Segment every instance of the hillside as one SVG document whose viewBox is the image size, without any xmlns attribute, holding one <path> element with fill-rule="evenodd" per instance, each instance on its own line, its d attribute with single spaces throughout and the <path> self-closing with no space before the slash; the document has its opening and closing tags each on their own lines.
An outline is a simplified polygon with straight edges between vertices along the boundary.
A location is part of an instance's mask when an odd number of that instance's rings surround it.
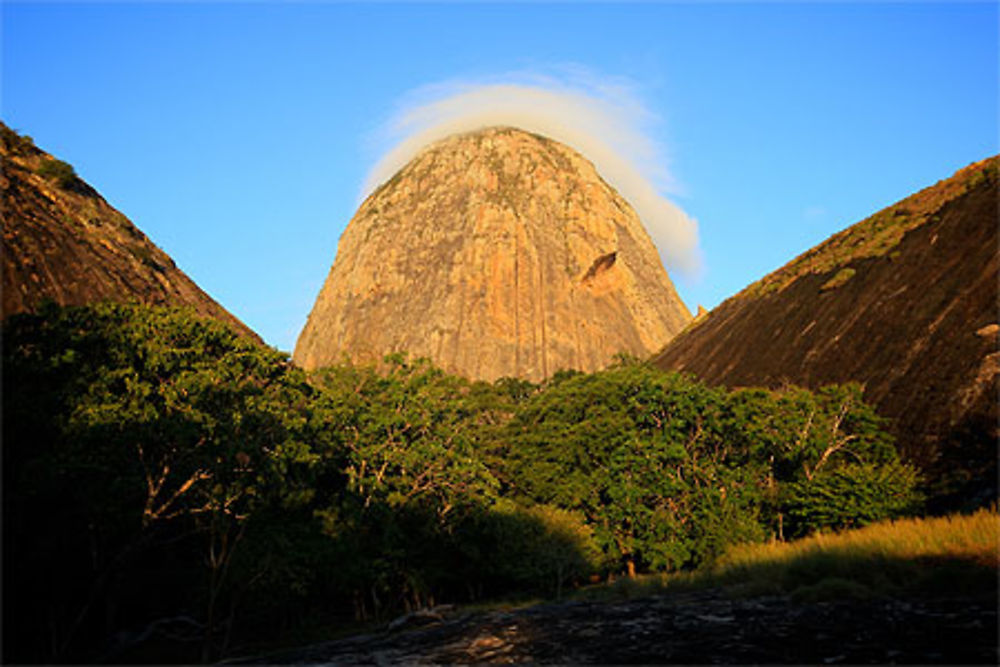
<svg viewBox="0 0 1000 667">
<path fill-rule="evenodd" d="M 853 380 L 865 383 L 865 396 L 890 422 L 905 456 L 927 470 L 938 494 L 981 499 L 996 493 L 997 383 L 1000 355 L 997 351 L 998 259 L 997 249 L 998 161 L 996 156 L 972 165 L 841 232 L 738 293 L 696 321 L 654 357 L 657 367 L 691 372 L 709 383 L 731 386 L 798 384 L 808 387 Z"/>
<path fill-rule="evenodd" d="M 507 376 L 539 381 L 566 367 L 589 372 L 606 366 L 618 353 L 650 355 L 682 328 L 690 319 L 636 213 L 597 173 L 593 165 L 571 149 L 547 138 L 502 126 L 450 137 L 428 147 L 364 202 L 342 236 L 333 266 L 296 345 L 294 361 L 308 369 L 334 364 L 346 358 L 367 363 L 397 350 L 428 357 L 445 370 L 478 380 Z"/>
<path fill-rule="evenodd" d="M 0 179 L 3 207 L 3 316 L 34 310 L 47 299 L 62 305 L 80 305 L 105 300 L 191 307 L 200 315 L 228 323 L 244 335 L 259 341 L 257 335 L 203 291 L 159 248 L 151 242 L 131 221 L 105 201 L 96 190 L 76 176 L 72 168 L 34 146 L 33 142 L 0 123 L 0 157 L 3 163 Z"/>
</svg>

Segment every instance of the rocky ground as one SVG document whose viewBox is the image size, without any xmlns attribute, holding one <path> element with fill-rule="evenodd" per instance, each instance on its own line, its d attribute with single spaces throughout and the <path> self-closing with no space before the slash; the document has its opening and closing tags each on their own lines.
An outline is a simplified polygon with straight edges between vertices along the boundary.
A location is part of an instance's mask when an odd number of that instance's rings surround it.
<svg viewBox="0 0 1000 667">
<path fill-rule="evenodd" d="M 494 663 L 652 663 L 711 664 L 756 663 L 868 664 L 889 663 L 918 664 L 998 664 L 997 596 L 994 590 L 976 598 L 847 600 L 828 602 L 796 602 L 787 596 L 731 597 L 718 589 L 607 602 L 566 601 L 512 611 L 427 613 L 394 622 L 379 632 L 315 645 L 245 662 L 255 664 L 323 664 Z"/>
</svg>

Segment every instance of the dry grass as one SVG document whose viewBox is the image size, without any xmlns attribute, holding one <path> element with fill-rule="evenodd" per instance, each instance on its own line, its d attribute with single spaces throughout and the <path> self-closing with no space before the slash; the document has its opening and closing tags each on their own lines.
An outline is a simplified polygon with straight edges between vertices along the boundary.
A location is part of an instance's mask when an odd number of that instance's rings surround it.
<svg viewBox="0 0 1000 667">
<path fill-rule="evenodd" d="M 804 600 L 906 593 L 933 594 L 964 594 L 996 593 L 1000 537 L 1000 517 L 995 510 L 984 509 L 973 514 L 924 519 L 911 519 L 877 524 L 837 534 L 819 534 L 796 542 L 738 546 L 731 550 L 702 576 L 709 582 L 736 585 L 749 593 L 790 593 Z"/>
<path fill-rule="evenodd" d="M 818 534 L 795 542 L 741 545 L 730 550 L 716 565 L 717 573 L 740 571 L 763 564 L 782 564 L 821 556 L 845 558 L 897 558 L 910 559 L 933 558 L 957 558 L 996 568 L 998 561 L 998 541 L 1000 537 L 1000 515 L 993 510 L 983 509 L 971 515 L 956 515 L 934 518 L 914 518 L 874 524 L 859 529 L 830 534 Z"/>
<path fill-rule="evenodd" d="M 636 580 L 620 580 L 611 585 L 585 591 L 583 595 L 590 598 L 627 598 L 678 590 L 725 586 L 738 595 L 788 594 L 797 600 L 808 601 L 893 595 L 996 595 L 998 564 L 1000 560 L 1000 516 L 995 509 L 983 509 L 973 514 L 921 519 L 917 518 L 881 523 L 839 533 L 819 534 L 798 541 L 740 545 L 731 549 L 713 565 L 694 572 L 642 577 Z"/>
</svg>

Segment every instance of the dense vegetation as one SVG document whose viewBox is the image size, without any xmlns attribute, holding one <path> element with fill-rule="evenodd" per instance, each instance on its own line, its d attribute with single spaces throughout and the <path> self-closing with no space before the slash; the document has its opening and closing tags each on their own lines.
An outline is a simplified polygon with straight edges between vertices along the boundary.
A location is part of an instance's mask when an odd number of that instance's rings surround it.
<svg viewBox="0 0 1000 667">
<path fill-rule="evenodd" d="M 565 587 L 599 576 L 680 570 L 711 562 L 732 544 L 780 539 L 913 513 L 919 504 L 915 471 L 900 462 L 878 416 L 861 399 L 859 386 L 727 392 L 626 359 L 598 374 L 561 372 L 541 386 L 513 379 L 473 383 L 398 355 L 378 367 L 339 366 L 307 376 L 280 353 L 245 341 L 219 323 L 197 320 L 184 311 L 101 304 L 11 317 L 3 330 L 4 554 L 5 661 L 206 661 L 289 636 L 303 625 L 381 619 L 424 605 L 523 594 L 560 595 Z"/>
</svg>

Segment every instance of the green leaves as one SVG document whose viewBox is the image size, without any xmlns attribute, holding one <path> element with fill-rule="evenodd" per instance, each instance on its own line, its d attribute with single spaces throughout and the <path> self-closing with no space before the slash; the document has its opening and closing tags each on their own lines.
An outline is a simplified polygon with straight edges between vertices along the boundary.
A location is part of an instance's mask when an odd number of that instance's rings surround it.
<svg viewBox="0 0 1000 667">
<path fill-rule="evenodd" d="M 921 497 L 916 491 L 918 476 L 914 467 L 894 461 L 886 464 L 866 463 L 851 463 L 835 469 L 825 471 L 810 480 L 801 480 L 787 486 L 783 505 L 787 508 L 791 536 L 800 536 L 824 529 L 838 529 L 859 527 L 882 520 L 912 515 L 920 508 Z"/>
<path fill-rule="evenodd" d="M 81 308 L 45 308 L 38 314 L 10 318 L 3 331 L 5 382 L 17 392 L 4 392 L 4 441 L 12 450 L 4 481 L 19 494 L 35 494 L 39 501 L 15 508 L 16 538 L 24 551 L 13 567 L 30 579 L 43 569 L 64 587 L 50 600 L 40 599 L 42 616 L 47 605 L 64 610 L 53 622 L 50 641 L 64 652 L 87 643 L 80 623 L 96 622 L 94 601 L 110 599 L 109 583 L 155 589 L 158 597 L 186 608 L 203 597 L 211 632 L 214 604 L 227 582 L 228 565 L 250 517 L 263 505 L 309 496 L 294 471 L 314 464 L 303 439 L 304 401 L 312 390 L 281 354 L 245 342 L 224 326 L 176 309 L 104 304 Z M 141 574 L 161 545 L 172 545 L 181 569 L 208 563 L 210 584 L 206 590 L 189 583 L 164 589 Z M 56 537 L 48 538 L 37 526 L 54 524 Z M 206 550 L 200 558 L 190 555 L 198 544 Z M 91 589 L 73 593 L 82 584 Z M 141 621 L 142 609 L 132 610 Z"/>
<path fill-rule="evenodd" d="M 780 532 L 784 514 L 790 510 L 792 495 L 779 493 L 779 487 L 795 485 L 795 526 L 844 525 L 847 518 L 890 516 L 889 505 L 873 505 L 877 492 L 866 503 L 844 506 L 834 518 L 816 516 L 819 505 L 801 499 L 813 480 L 828 480 L 830 473 L 863 463 L 881 475 L 897 458 L 879 417 L 861 400 L 862 388 L 856 385 L 825 387 L 814 393 L 794 386 L 778 391 L 751 389 L 728 392 L 707 387 L 683 375 L 661 373 L 637 363 L 624 363 L 600 373 L 562 376 L 526 401 L 507 427 L 513 484 L 525 502 L 549 503 L 583 513 L 607 556 L 654 570 L 680 568 L 711 560 L 734 542 L 763 540 L 770 531 Z M 911 499 L 914 480 L 903 474 L 870 482 L 871 489 L 897 485 L 895 492 Z M 848 493 L 843 484 L 828 493 Z"/>
<path fill-rule="evenodd" d="M 443 599 L 467 599 L 520 592 L 555 594 L 597 572 L 677 570 L 711 561 L 732 544 L 866 523 L 915 511 L 918 501 L 914 471 L 900 463 L 880 419 L 862 400 L 861 386 L 726 391 L 625 358 L 601 373 L 559 372 L 541 386 L 514 379 L 473 383 L 445 373 L 425 361 L 394 354 L 377 367 L 341 365 L 306 376 L 281 353 L 246 342 L 223 325 L 172 309 L 104 304 L 82 308 L 44 307 L 39 314 L 10 317 L 3 334 L 5 535 L 19 547 L 9 566 L 19 582 L 46 581 L 46 593 L 25 582 L 14 594 L 25 619 L 19 630 L 40 647 L 32 659 L 91 658 L 103 653 L 99 639 L 134 623 L 184 612 L 205 623 L 208 655 L 219 654 L 223 626 L 246 616 L 247 637 L 309 614 L 311 609 L 369 619 Z"/>
<path fill-rule="evenodd" d="M 446 375 L 423 360 L 411 364 L 398 357 L 390 360 L 390 369 L 382 375 L 373 368 L 347 367 L 328 369 L 316 378 L 321 388 L 318 410 L 324 431 L 338 434 L 327 455 L 343 462 L 348 492 L 356 495 L 364 508 L 380 502 L 395 507 L 411 503 L 429 503 L 441 517 L 476 500 L 491 498 L 497 483 L 477 457 L 467 427 L 471 425 L 472 415 L 465 403 L 470 387 L 464 380 Z"/>
</svg>

